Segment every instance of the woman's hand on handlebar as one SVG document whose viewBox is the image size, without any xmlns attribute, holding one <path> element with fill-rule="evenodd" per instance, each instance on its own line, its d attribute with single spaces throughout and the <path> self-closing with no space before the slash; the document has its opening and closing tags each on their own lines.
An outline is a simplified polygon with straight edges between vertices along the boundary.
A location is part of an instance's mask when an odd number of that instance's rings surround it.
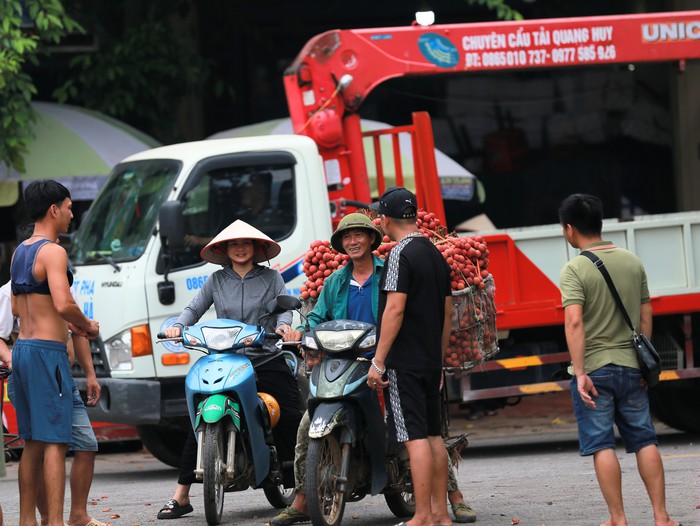
<svg viewBox="0 0 700 526">
<path fill-rule="evenodd" d="M 181 328 L 178 326 L 172 326 L 165 329 L 164 333 L 167 338 L 176 338 L 181 336 Z"/>
</svg>

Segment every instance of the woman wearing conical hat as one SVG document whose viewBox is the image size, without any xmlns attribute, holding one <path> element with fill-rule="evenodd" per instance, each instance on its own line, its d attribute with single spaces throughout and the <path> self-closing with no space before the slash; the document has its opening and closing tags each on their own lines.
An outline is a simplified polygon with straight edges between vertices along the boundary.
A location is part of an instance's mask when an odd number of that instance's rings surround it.
<svg viewBox="0 0 700 526">
<path fill-rule="evenodd" d="M 279 272 L 259 263 L 271 260 L 281 252 L 280 246 L 267 235 L 241 220 L 237 220 L 222 231 L 200 251 L 200 256 L 206 261 L 223 266 L 210 276 L 194 298 L 181 314 L 175 324 L 164 331 L 167 337 L 180 337 L 182 327 L 195 324 L 213 304 L 217 317 L 237 320 L 250 325 L 257 325 L 268 303 L 281 294 L 286 294 L 285 284 Z M 265 342 L 266 347 L 253 355 L 248 354 L 256 371 L 258 390 L 272 395 L 280 405 L 280 420 L 272 431 L 281 462 L 293 461 L 297 427 L 301 418 L 298 386 L 285 361 L 276 351 L 273 343 Z M 189 496 L 190 485 L 194 482 L 197 446 L 194 434 L 190 427 L 183 454 L 177 488 L 173 498 L 164 505 L 157 515 L 159 519 L 176 518 L 193 511 Z M 292 319 L 292 312 L 285 312 L 276 316 L 268 316 L 263 319 L 266 332 L 275 332 L 280 335 L 289 330 Z M 285 472 L 285 486 L 293 487 L 293 474 Z"/>
</svg>

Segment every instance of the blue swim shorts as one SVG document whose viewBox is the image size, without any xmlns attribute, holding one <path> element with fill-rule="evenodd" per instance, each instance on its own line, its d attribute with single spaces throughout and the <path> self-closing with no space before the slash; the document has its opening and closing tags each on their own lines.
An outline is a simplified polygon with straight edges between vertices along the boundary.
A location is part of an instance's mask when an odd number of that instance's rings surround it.
<svg viewBox="0 0 700 526">
<path fill-rule="evenodd" d="M 90 421 L 76 382 L 73 381 L 72 437 L 69 446 L 68 451 L 89 451 L 94 452 L 98 451 L 98 445 L 95 434 Z M 13 377 L 11 374 L 6 383 L 8 397 L 13 406 L 15 406 L 14 395 Z"/>
<path fill-rule="evenodd" d="M 658 443 L 649 409 L 649 402 L 647 388 L 641 385 L 642 376 L 638 369 L 609 364 L 589 374 L 599 396 L 593 397 L 597 408 L 586 407 L 579 395 L 575 376 L 571 381 L 571 391 L 575 414 L 578 422 L 580 456 L 587 456 L 604 449 L 615 449 L 616 445 L 613 425 L 616 425 L 626 449 L 627 453 L 634 453 L 649 445 Z"/>
<path fill-rule="evenodd" d="M 65 344 L 57 341 L 18 339 L 12 350 L 14 402 L 20 439 L 46 442 L 70 444 L 72 435 L 73 383 Z"/>
</svg>

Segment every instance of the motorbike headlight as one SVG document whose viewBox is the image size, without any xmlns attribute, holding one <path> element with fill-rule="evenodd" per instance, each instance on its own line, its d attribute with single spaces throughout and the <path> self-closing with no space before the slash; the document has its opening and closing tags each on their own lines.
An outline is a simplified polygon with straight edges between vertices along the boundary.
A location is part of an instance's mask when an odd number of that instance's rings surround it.
<svg viewBox="0 0 700 526">
<path fill-rule="evenodd" d="M 329 351 L 340 351 L 352 348 L 357 339 L 366 331 L 363 330 L 343 330 L 339 331 L 316 331 L 316 336 L 324 348 Z"/>
<path fill-rule="evenodd" d="M 308 336 L 308 335 L 304 337 L 304 341 L 303 346 L 304 347 L 317 350 L 318 348 L 317 344 L 314 337 L 312 336 Z"/>
<path fill-rule="evenodd" d="M 375 346 L 376 346 L 376 333 L 372 333 L 365 337 L 360 343 L 358 347 L 362 349 L 371 348 Z"/>
<path fill-rule="evenodd" d="M 132 341 L 131 330 L 126 330 L 110 339 L 105 342 L 105 349 L 108 359 L 111 371 L 128 371 L 133 370 Z"/>
<path fill-rule="evenodd" d="M 202 332 L 207 346 L 211 349 L 220 351 L 232 348 L 236 342 L 236 338 L 241 331 L 241 327 L 223 328 L 203 327 Z"/>
</svg>

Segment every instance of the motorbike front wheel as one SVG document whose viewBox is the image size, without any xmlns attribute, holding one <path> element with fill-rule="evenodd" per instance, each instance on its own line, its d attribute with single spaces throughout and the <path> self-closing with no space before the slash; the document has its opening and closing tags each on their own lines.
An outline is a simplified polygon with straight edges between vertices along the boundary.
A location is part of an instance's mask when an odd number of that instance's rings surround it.
<svg viewBox="0 0 700 526">
<path fill-rule="evenodd" d="M 217 525 L 221 523 L 223 511 L 226 451 L 226 439 L 222 423 L 220 421 L 215 423 L 208 423 L 204 431 L 203 440 L 203 491 L 205 515 L 208 525 Z"/>
<path fill-rule="evenodd" d="M 341 474 L 342 455 L 340 446 L 335 436 L 330 434 L 320 438 L 310 440 L 307 453 L 306 492 L 308 513 L 314 526 L 338 526 L 341 522 L 344 511 L 346 497 L 344 492 L 339 490 L 337 484 L 338 478 Z"/>
</svg>

